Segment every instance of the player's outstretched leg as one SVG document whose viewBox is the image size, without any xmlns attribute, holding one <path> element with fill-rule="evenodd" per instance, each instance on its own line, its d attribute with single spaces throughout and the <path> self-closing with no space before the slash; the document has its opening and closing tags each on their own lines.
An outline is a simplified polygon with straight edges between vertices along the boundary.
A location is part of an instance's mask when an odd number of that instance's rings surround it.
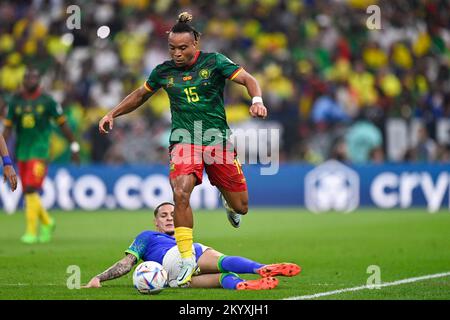
<svg viewBox="0 0 450 320">
<path fill-rule="evenodd" d="M 211 183 L 217 187 L 221 194 L 221 199 L 227 214 L 227 217 L 231 225 L 235 228 L 240 228 L 242 215 L 248 214 L 248 194 L 246 181 L 239 163 L 232 152 L 230 156 L 224 159 L 224 164 L 212 164 L 205 167 L 207 173 Z M 228 158 L 234 159 L 234 163 L 233 161 Z"/>
<path fill-rule="evenodd" d="M 294 263 L 261 264 L 261 263 L 250 260 L 250 259 L 238 256 L 229 256 L 223 255 L 218 258 L 217 265 L 218 270 L 223 273 L 228 272 L 233 272 L 241 274 L 247 273 L 248 274 L 258 274 L 262 277 L 267 277 L 282 276 L 291 277 L 296 275 L 301 272 L 301 267 Z"/>
<path fill-rule="evenodd" d="M 292 263 L 280 263 L 276 264 L 271 264 L 263 266 L 255 271 L 260 275 L 260 276 L 264 278 L 267 277 L 282 276 L 291 277 L 296 275 L 301 272 L 301 267 L 296 264 Z"/>
<path fill-rule="evenodd" d="M 173 192 L 175 208 L 174 209 L 174 219 L 175 231 L 174 235 L 181 258 L 182 266 L 179 274 L 177 278 L 177 282 L 178 286 L 187 286 L 191 280 L 192 276 L 198 272 L 198 268 L 193 250 L 193 218 L 192 209 L 189 202 L 191 193 L 196 184 L 196 177 L 192 174 L 188 175 L 182 175 L 175 177 L 170 180 Z"/>
<path fill-rule="evenodd" d="M 242 215 L 235 212 L 228 204 L 223 195 L 221 195 L 222 202 L 227 214 L 227 217 L 230 223 L 234 228 L 238 228 L 240 227 L 241 219 Z"/>
<path fill-rule="evenodd" d="M 278 280 L 272 277 L 266 278 L 262 278 L 255 280 L 245 280 L 239 277 L 237 274 L 231 272 L 229 273 L 222 273 L 220 279 L 220 283 L 222 287 L 226 289 L 237 290 L 265 290 L 274 289 L 278 284 Z"/>
<path fill-rule="evenodd" d="M 223 255 L 218 258 L 217 267 L 220 272 L 232 272 L 240 274 L 257 274 L 257 270 L 265 266 L 265 265 L 254 261 L 244 257 L 236 256 L 229 256 Z"/>
</svg>

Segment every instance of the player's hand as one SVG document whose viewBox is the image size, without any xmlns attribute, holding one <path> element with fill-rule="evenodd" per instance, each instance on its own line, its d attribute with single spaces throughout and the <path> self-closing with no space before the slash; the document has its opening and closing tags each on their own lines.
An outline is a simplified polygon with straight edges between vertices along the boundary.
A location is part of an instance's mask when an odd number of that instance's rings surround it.
<svg viewBox="0 0 450 320">
<path fill-rule="evenodd" d="M 264 119 L 267 117 L 267 110 L 265 106 L 262 103 L 258 102 L 253 104 L 252 104 L 249 110 L 250 115 L 253 117 L 258 117 Z"/>
<path fill-rule="evenodd" d="M 93 277 L 89 282 L 89 283 L 84 286 L 80 287 L 83 288 L 99 288 L 101 287 L 101 283 L 99 278 L 97 277 Z"/>
<path fill-rule="evenodd" d="M 14 191 L 17 187 L 17 177 L 14 169 L 13 166 L 9 165 L 7 165 L 3 167 L 4 182 L 8 181 L 10 185 L 11 190 Z"/>
<path fill-rule="evenodd" d="M 109 132 L 109 130 L 112 130 L 113 128 L 113 123 L 114 121 L 112 115 L 108 114 L 107 114 L 100 120 L 99 125 L 99 129 L 100 133 L 105 134 Z"/>
</svg>

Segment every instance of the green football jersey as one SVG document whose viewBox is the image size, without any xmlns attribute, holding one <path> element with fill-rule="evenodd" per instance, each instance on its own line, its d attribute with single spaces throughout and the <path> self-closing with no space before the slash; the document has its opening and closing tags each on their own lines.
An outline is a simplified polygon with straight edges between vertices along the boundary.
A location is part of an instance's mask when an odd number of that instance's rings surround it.
<svg viewBox="0 0 450 320">
<path fill-rule="evenodd" d="M 14 126 L 16 133 L 16 156 L 19 161 L 27 161 L 31 159 L 36 159 L 49 160 L 49 150 L 50 136 L 52 129 L 51 124 L 51 120 L 55 120 L 59 124 L 63 123 L 65 120 L 61 106 L 48 95 L 44 94 L 31 98 L 27 98 L 22 95 L 18 94 L 12 97 L 8 105 L 8 113 L 5 122 L 5 126 Z"/>
<path fill-rule="evenodd" d="M 172 128 L 170 138 L 170 145 L 182 142 L 200 145 L 214 145 L 225 142 L 229 137 L 229 129 L 226 119 L 223 94 L 226 79 L 232 80 L 238 75 L 242 68 L 220 53 L 207 53 L 198 51 L 194 59 L 194 63 L 187 67 L 177 67 L 172 60 L 160 64 L 153 70 L 145 83 L 146 90 L 155 91 L 162 87 L 166 90 L 169 97 L 172 122 Z"/>
</svg>

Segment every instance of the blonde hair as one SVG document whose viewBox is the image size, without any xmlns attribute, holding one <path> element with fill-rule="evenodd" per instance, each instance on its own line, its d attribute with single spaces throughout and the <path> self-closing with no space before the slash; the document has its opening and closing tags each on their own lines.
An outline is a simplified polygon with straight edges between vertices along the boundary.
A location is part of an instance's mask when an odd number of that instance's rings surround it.
<svg viewBox="0 0 450 320">
<path fill-rule="evenodd" d="M 178 17 L 178 21 L 176 22 L 181 23 L 187 23 L 191 21 L 192 21 L 193 17 L 190 13 L 186 12 L 182 12 Z"/>
</svg>

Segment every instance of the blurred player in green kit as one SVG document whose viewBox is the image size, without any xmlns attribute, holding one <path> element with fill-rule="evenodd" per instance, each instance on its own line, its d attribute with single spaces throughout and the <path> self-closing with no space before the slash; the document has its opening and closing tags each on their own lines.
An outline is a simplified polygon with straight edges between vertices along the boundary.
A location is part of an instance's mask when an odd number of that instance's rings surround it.
<svg viewBox="0 0 450 320">
<path fill-rule="evenodd" d="M 175 207 L 174 217 L 176 242 L 182 258 L 182 267 L 177 280 L 179 286 L 189 285 L 191 278 L 199 270 L 192 250 L 193 240 L 193 216 L 190 204 L 190 196 L 195 186 L 202 183 L 203 169 L 205 169 L 211 183 L 220 190 L 230 223 L 236 228 L 240 225 L 241 216 L 248 212 L 248 195 L 246 181 L 234 147 L 228 139 L 230 132 L 226 119 L 223 94 L 226 79 L 228 79 L 245 86 L 252 100 L 249 110 L 252 117 L 266 118 L 267 110 L 263 104 L 261 89 L 255 78 L 238 65 L 220 53 L 208 53 L 197 50 L 200 34 L 188 23 L 193 19 L 189 13 L 185 12 L 179 15 L 177 22 L 168 33 L 168 48 L 171 59 L 155 67 L 144 84 L 130 94 L 118 105 L 100 120 L 99 129 L 101 133 L 106 133 L 113 128 L 113 119 L 137 109 L 160 88 L 164 88 L 169 96 L 172 121 L 169 152 L 170 158 L 170 179 Z"/>
<path fill-rule="evenodd" d="M 16 137 L 16 157 L 18 161 L 19 174 L 25 196 L 26 231 L 21 240 L 22 242 L 30 244 L 38 242 L 50 242 L 55 225 L 54 220 L 43 206 L 39 193 L 46 175 L 49 156 L 50 135 L 52 130 L 51 121 L 54 120 L 60 126 L 61 130 L 69 142 L 72 153 L 72 160 L 78 163 L 80 147 L 66 123 L 61 106 L 51 97 L 40 90 L 40 74 L 36 69 L 28 68 L 24 76 L 23 86 L 21 91 L 12 96 L 8 104 L 8 111 L 5 123 L 4 139 L 7 141 L 13 129 L 15 129 Z M 38 235 L 38 219 L 41 223 L 40 231 Z"/>
</svg>

